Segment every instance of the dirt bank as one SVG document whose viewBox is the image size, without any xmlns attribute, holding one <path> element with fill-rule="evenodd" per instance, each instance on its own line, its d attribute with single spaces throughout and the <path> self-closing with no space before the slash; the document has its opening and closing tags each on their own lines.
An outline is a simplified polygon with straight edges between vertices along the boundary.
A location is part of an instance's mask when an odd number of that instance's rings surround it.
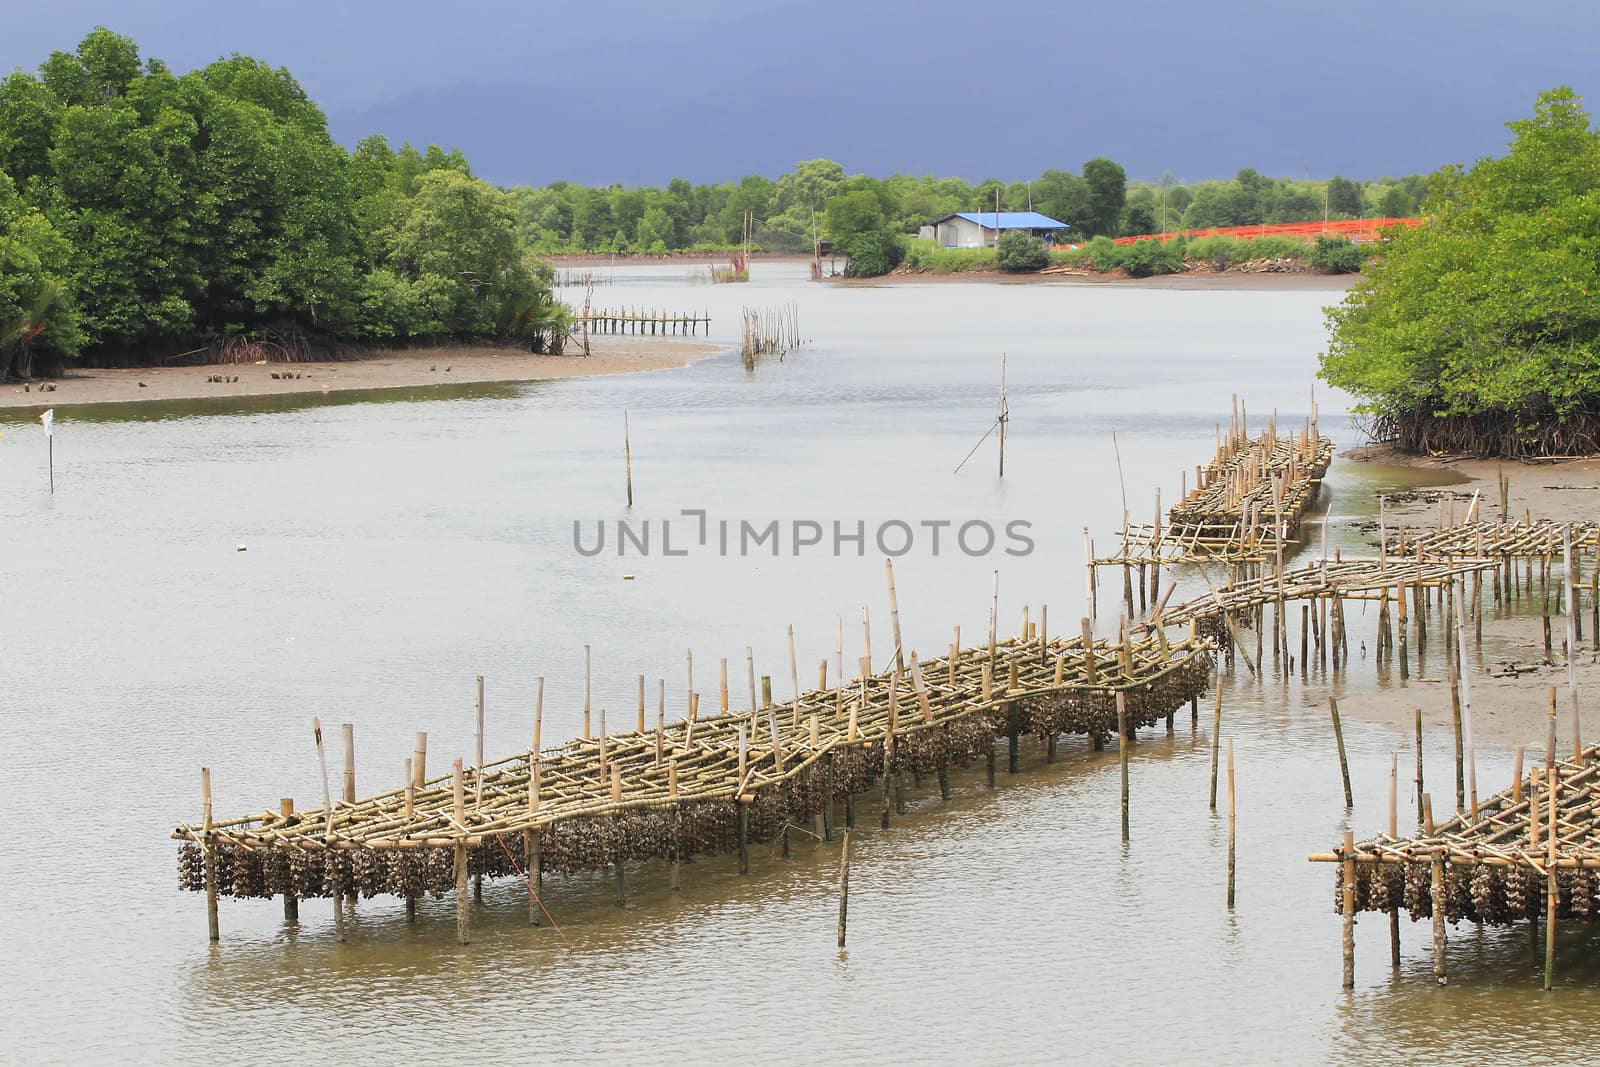
<svg viewBox="0 0 1600 1067">
<path fill-rule="evenodd" d="M 1360 274 L 1329 275 L 1298 272 L 1222 272 L 1208 271 L 1135 278 L 1117 272 L 1103 273 L 1016 274 L 992 270 L 973 270 L 946 274 L 907 272 L 860 279 L 837 277 L 829 280 L 836 284 L 859 286 L 971 283 L 976 282 L 1027 285 L 1087 285 L 1204 291 L 1232 290 L 1245 291 L 1311 291 L 1344 292 L 1361 279 Z"/>
<path fill-rule="evenodd" d="M 0 409 L 20 409 L 89 404 L 219 397 L 244 397 L 453 384 L 527 381 L 624 373 L 676 368 L 721 351 L 717 346 L 689 341 L 608 337 L 591 343 L 591 355 L 538 356 L 514 348 L 442 347 L 389 351 L 354 361 L 79 370 L 50 383 L 19 384 L 0 386 Z M 218 376 L 238 381 L 211 382 L 206 379 Z M 55 385 L 54 391 L 40 391 L 45 385 Z"/>
<path fill-rule="evenodd" d="M 1566 619 L 1553 616 L 1552 662 L 1545 663 L 1541 599 L 1519 602 L 1517 615 L 1497 619 L 1488 581 L 1484 585 L 1483 645 L 1477 650 L 1469 633 L 1468 649 L 1474 734 L 1478 744 L 1505 747 L 1526 744 L 1543 751 L 1549 688 L 1557 687 L 1560 747 L 1570 749 L 1566 659 L 1562 650 Z M 1447 472 L 1465 481 L 1391 504 L 1386 501 L 1386 511 L 1393 521 L 1431 529 L 1438 518 L 1440 494 L 1456 493 L 1458 519 L 1463 516 L 1474 491 L 1480 494 L 1479 517 L 1492 521 L 1500 519 L 1497 479 L 1502 470 L 1510 479 L 1509 512 L 1519 522 L 1527 515 L 1559 521 L 1600 518 L 1600 456 L 1552 463 L 1525 463 L 1454 458 L 1401 456 L 1381 445 L 1344 452 L 1344 458 Z M 1443 664 L 1443 628 L 1435 616 L 1429 629 L 1427 666 L 1421 677 L 1414 673 L 1406 687 L 1393 685 L 1340 702 L 1341 712 L 1388 725 L 1403 735 L 1412 732 L 1414 709 L 1422 707 L 1427 731 L 1452 731 L 1450 695 Z M 1600 734 L 1600 713 L 1593 697 L 1600 692 L 1600 667 L 1595 652 L 1592 605 L 1587 593 L 1579 592 L 1584 635 L 1578 642 L 1578 687 L 1584 719 L 1582 727 L 1587 743 Z M 1487 795 L 1505 783 L 1480 783 L 1480 795 Z M 1589 570 L 1584 567 L 1580 580 L 1588 582 Z"/>
</svg>

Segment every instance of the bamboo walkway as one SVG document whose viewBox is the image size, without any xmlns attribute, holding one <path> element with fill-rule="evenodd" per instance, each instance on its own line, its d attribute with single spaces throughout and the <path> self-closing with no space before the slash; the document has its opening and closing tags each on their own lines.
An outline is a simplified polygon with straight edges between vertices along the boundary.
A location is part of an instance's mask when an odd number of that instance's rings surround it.
<svg viewBox="0 0 1600 1067">
<path fill-rule="evenodd" d="M 405 787 L 312 810 L 279 809 L 214 823 L 208 816 L 200 823 L 178 827 L 180 887 L 239 897 L 283 896 L 288 907 L 302 898 L 391 893 L 414 899 L 425 891 L 464 893 L 468 873 L 480 878 L 533 874 L 530 908 L 540 872 L 614 868 L 622 895 L 622 862 L 658 858 L 676 865 L 696 855 L 738 852 L 744 869 L 749 844 L 785 836 L 790 826 L 816 824 L 820 837 L 829 834 L 841 799 L 851 825 L 857 796 L 881 782 L 888 825 L 890 788 L 905 775 L 937 775 L 947 796 L 947 769 L 987 754 L 992 780 L 996 738 L 1007 737 L 1014 771 L 1020 733 L 1045 736 L 1052 757 L 1057 734 L 1084 733 L 1096 739 L 1155 723 L 1207 689 L 1214 646 L 1194 636 L 1170 643 L 1164 634 L 1119 641 L 1051 640 L 1025 623 L 1026 635 L 925 662 L 896 655 L 889 668 L 843 685 L 801 693 L 796 700 L 666 723 L 659 703 L 654 729 L 646 729 L 643 677 L 635 730 L 601 733 L 540 751 L 536 716 L 530 752 L 440 776 L 427 777 L 421 749 Z"/>
</svg>

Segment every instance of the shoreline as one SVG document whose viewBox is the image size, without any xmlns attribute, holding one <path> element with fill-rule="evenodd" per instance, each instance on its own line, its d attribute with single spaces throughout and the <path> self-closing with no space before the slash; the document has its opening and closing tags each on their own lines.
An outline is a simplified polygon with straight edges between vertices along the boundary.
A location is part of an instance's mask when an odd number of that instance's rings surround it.
<svg viewBox="0 0 1600 1067">
<path fill-rule="evenodd" d="M 1099 286 L 1196 291 L 1296 291 L 1345 292 L 1363 277 L 1358 274 L 1320 274 L 1308 272 L 1288 272 L 1202 271 L 1135 277 L 1115 272 L 1054 273 L 1010 273 L 992 269 L 943 273 L 906 271 L 868 278 L 833 277 L 824 280 L 833 284 L 868 287 L 881 285 L 987 283 L 1014 285 L 1053 285 Z"/>
<path fill-rule="evenodd" d="M 1554 664 L 1544 664 L 1542 612 L 1530 601 L 1518 601 L 1519 614 L 1500 618 L 1485 582 L 1481 650 L 1469 633 L 1466 645 L 1469 662 L 1476 661 L 1470 683 L 1474 740 L 1508 749 L 1521 745 L 1543 752 L 1549 689 L 1558 690 L 1558 747 L 1570 744 L 1570 726 L 1566 714 L 1567 669 L 1562 649 L 1565 618 L 1552 615 Z M 1480 494 L 1479 517 L 1486 521 L 1500 520 L 1497 476 L 1503 472 L 1510 477 L 1509 507 L 1511 521 L 1571 521 L 1597 518 L 1596 492 L 1600 490 L 1600 456 L 1541 463 L 1404 455 L 1383 444 L 1347 450 L 1339 458 L 1453 474 L 1460 481 L 1384 508 L 1389 522 L 1431 529 L 1438 518 L 1438 496 L 1456 493 L 1458 519 L 1475 491 Z M 1342 714 L 1389 727 L 1402 736 L 1413 737 L 1415 709 L 1422 708 L 1425 732 L 1453 731 L 1448 681 L 1440 666 L 1444 630 L 1435 617 L 1431 620 L 1428 673 L 1416 672 L 1405 686 L 1392 679 L 1373 692 L 1352 694 L 1339 705 Z M 1583 638 L 1578 641 L 1577 682 L 1580 693 L 1600 692 L 1600 671 L 1590 617 L 1585 610 Z M 1591 736 L 1597 725 L 1590 715 L 1582 726 Z M 1508 662 L 1518 666 L 1515 676 L 1507 676 Z M 1579 593 L 1580 609 L 1587 609 L 1587 597 Z"/>
<path fill-rule="evenodd" d="M 517 349 L 476 346 L 451 346 L 379 351 L 355 360 L 290 363 L 215 364 L 135 368 L 82 368 L 60 379 L 0 386 L 0 412 L 22 412 L 56 407 L 219 398 L 232 399 L 447 385 L 527 382 L 675 369 L 726 351 L 727 347 L 700 341 L 609 336 L 591 341 L 592 355 L 537 355 Z M 207 382 L 212 376 L 237 377 L 239 381 Z M 286 373 L 298 375 L 290 380 L 271 376 Z M 40 385 L 55 385 L 54 391 L 40 391 Z"/>
</svg>

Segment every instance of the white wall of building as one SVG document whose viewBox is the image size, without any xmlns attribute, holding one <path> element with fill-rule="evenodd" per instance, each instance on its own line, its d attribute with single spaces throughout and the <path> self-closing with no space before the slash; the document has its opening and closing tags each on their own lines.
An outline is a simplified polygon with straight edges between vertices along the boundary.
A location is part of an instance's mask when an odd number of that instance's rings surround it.
<svg viewBox="0 0 1600 1067">
<path fill-rule="evenodd" d="M 948 248 L 973 248 L 991 246 L 995 243 L 995 230 L 956 216 L 937 225 L 937 240 L 940 246 Z"/>
</svg>

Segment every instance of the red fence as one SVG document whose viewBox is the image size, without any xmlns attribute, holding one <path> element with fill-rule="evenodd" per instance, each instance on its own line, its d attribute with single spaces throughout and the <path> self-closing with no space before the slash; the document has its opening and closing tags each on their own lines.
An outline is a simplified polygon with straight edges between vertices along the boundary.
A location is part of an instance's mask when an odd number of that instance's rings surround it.
<svg viewBox="0 0 1600 1067">
<path fill-rule="evenodd" d="M 1167 240 L 1180 236 L 1188 237 L 1225 236 L 1243 238 L 1274 236 L 1294 238 L 1310 243 L 1321 235 L 1342 236 L 1355 242 L 1369 242 L 1377 239 L 1381 230 L 1396 226 L 1414 227 L 1421 224 L 1421 218 L 1379 218 L 1356 220 L 1338 220 L 1208 228 L 1115 238 L 1113 244 L 1122 245 L 1147 240 Z"/>
</svg>

